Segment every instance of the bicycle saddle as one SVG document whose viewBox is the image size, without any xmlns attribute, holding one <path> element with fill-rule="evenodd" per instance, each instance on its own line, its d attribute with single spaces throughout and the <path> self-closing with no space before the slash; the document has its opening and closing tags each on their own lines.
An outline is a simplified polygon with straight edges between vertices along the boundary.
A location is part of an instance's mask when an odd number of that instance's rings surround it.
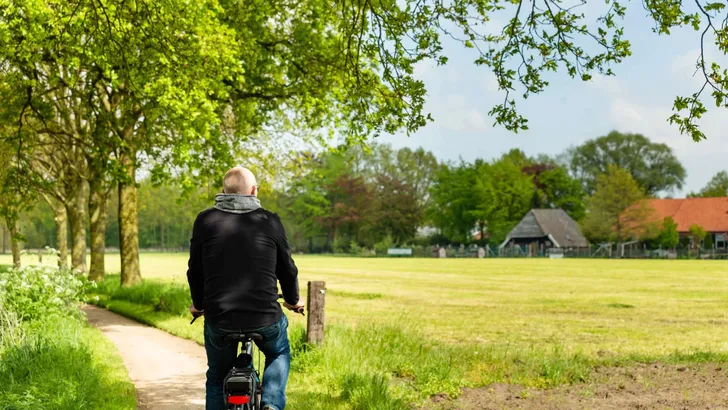
<svg viewBox="0 0 728 410">
<path fill-rule="evenodd" d="M 226 339 L 230 340 L 235 341 L 245 342 L 249 340 L 262 340 L 263 336 L 257 333 L 250 332 L 248 333 L 233 333 L 226 335 Z"/>
</svg>

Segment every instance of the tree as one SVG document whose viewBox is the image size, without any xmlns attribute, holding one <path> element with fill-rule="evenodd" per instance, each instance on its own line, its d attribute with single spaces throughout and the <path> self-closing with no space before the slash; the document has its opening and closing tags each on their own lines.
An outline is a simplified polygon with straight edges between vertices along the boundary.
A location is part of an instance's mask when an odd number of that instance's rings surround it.
<svg viewBox="0 0 728 410">
<path fill-rule="evenodd" d="M 476 160 L 474 164 L 469 164 L 462 161 L 458 164 L 442 164 L 439 170 L 435 175 L 434 183 L 431 189 L 431 202 L 426 211 L 426 216 L 432 225 L 440 230 L 450 241 L 462 241 L 469 242 L 471 238 L 471 233 L 478 220 L 474 212 L 478 205 L 478 199 L 474 187 L 477 182 L 477 169 L 483 165 L 482 161 Z M 481 222 L 481 230 L 484 230 L 484 224 Z"/>
<path fill-rule="evenodd" d="M 184 248 L 188 243 L 195 218 L 199 212 L 211 206 L 213 202 L 211 197 L 204 186 L 198 187 L 192 192 L 184 192 L 181 186 L 172 184 L 155 185 L 148 179 L 143 179 L 139 185 L 139 223 L 140 227 L 139 240 L 141 248 L 172 249 Z"/>
<path fill-rule="evenodd" d="M 356 240 L 361 226 L 365 223 L 371 203 L 369 188 L 362 176 L 343 175 L 336 178 L 333 182 L 326 185 L 325 189 L 332 207 L 320 221 L 323 227 L 328 228 L 330 241 L 334 242 L 349 244 L 352 240 Z"/>
<path fill-rule="evenodd" d="M 689 229 L 690 238 L 691 240 L 691 244 L 694 249 L 702 248 L 704 241 L 708 234 L 703 227 L 697 224 L 693 224 Z"/>
<path fill-rule="evenodd" d="M 369 155 L 363 156 L 364 168 L 362 172 L 371 186 L 373 208 L 372 223 L 367 229 L 366 235 L 372 243 L 383 239 L 388 235 L 398 244 L 402 244 L 414 238 L 418 228 L 423 225 L 425 218 L 425 211 L 430 202 L 430 190 L 439 164 L 433 154 L 421 148 L 414 150 L 407 148 L 395 150 L 390 145 L 373 144 Z"/>
<path fill-rule="evenodd" d="M 399 181 L 412 189 L 417 205 L 424 208 L 428 205 L 430 198 L 430 189 L 433 183 L 435 173 L 438 171 L 438 161 L 432 153 L 421 148 L 414 150 L 405 147 L 397 150 L 386 144 L 372 144 L 371 154 L 363 157 L 364 173 L 370 180 L 374 181 L 380 176 Z"/>
<path fill-rule="evenodd" d="M 418 227 L 424 222 L 424 208 L 419 204 L 422 199 L 418 196 L 416 187 L 402 180 L 388 175 L 381 174 L 376 177 L 375 194 L 372 199 L 374 208 L 372 217 L 373 221 L 371 227 L 377 234 L 377 239 L 390 236 L 396 245 L 401 245 L 414 238 Z"/>
<path fill-rule="evenodd" d="M 625 134 L 613 131 L 607 135 L 589 141 L 579 146 L 567 150 L 567 159 L 569 170 L 581 183 L 588 194 L 593 195 L 596 189 L 598 176 L 607 173 L 609 165 L 614 165 L 629 172 L 641 188 L 649 195 L 654 195 L 660 192 L 682 188 L 686 174 L 685 170 L 673 153 L 671 148 L 665 144 L 651 142 L 641 134 Z"/>
<path fill-rule="evenodd" d="M 428 60 L 444 65 L 448 62 L 441 37 L 453 38 L 476 52 L 474 63 L 492 68 L 505 100 L 490 111 L 498 122 L 513 130 L 527 129 L 527 120 L 517 113 L 513 94 L 529 95 L 542 92 L 548 84 L 541 74 L 563 68 L 571 76 L 587 81 L 596 73 L 612 75 L 611 67 L 632 53 L 618 22 L 627 11 L 620 3 L 610 0 L 596 25 L 584 25 L 583 14 L 554 0 L 525 7 L 468 0 L 461 2 L 350 2 L 338 4 L 313 0 L 298 2 L 241 2 L 232 0 L 187 2 L 154 0 L 73 2 L 8 0 L 0 4 L 0 65 L 8 93 L 2 96 L 13 123 L 44 137 L 66 139 L 81 150 L 89 172 L 77 169 L 68 178 L 78 181 L 72 197 L 78 200 L 88 191 L 88 204 L 93 210 L 94 237 L 103 238 L 105 193 L 117 185 L 119 193 L 119 224 L 123 285 L 139 282 L 136 171 L 149 160 L 155 177 L 179 176 L 185 188 L 231 164 L 236 143 L 265 130 L 329 129 L 352 142 L 402 129 L 410 133 L 423 126 L 430 117 L 423 111 L 426 89 L 414 75 L 415 64 Z M 706 110 L 700 98 L 703 90 L 710 89 L 717 105 L 725 107 L 728 79 L 717 64 L 706 62 L 702 53 L 699 62 L 706 84 L 693 96 L 676 98 L 671 121 L 695 139 L 705 138 L 696 122 Z M 660 35 L 688 23 L 715 35 L 719 50 L 725 52 L 728 47 L 723 35 L 726 22 L 714 25 L 710 15 L 723 9 L 720 3 L 698 3 L 700 13 L 660 0 L 646 5 Z M 481 24 L 506 7 L 512 7 L 514 15 L 498 35 Z M 75 228 L 76 264 L 81 264 L 80 217 L 68 214 L 72 232 Z M 237 139 L 222 130 L 230 123 Z"/>
<path fill-rule="evenodd" d="M 20 242 L 25 239 L 19 231 L 19 223 L 20 213 L 29 207 L 28 203 L 24 194 L 29 194 L 25 188 L 28 185 L 25 185 L 18 167 L 11 166 L 4 169 L 0 189 L 0 217 L 2 217 L 9 231 L 11 242 L 11 249 L 14 267 L 20 267 L 21 263 Z"/>
<path fill-rule="evenodd" d="M 678 226 L 672 217 L 668 216 L 663 219 L 662 226 L 659 233 L 658 239 L 658 243 L 663 247 L 667 249 L 672 249 L 679 244 L 680 238 L 678 230 Z"/>
<path fill-rule="evenodd" d="M 362 175 L 353 171 L 360 165 L 359 161 L 352 161 L 352 153 L 344 150 L 336 150 L 317 156 L 306 156 L 305 167 L 309 167 L 307 172 L 292 181 L 286 190 L 284 212 L 295 226 L 291 233 L 295 240 L 301 235 L 310 239 L 323 235 L 327 238 L 327 247 L 335 243 L 348 245 L 351 241 L 359 239 L 360 228 L 370 220 L 370 212 L 372 205 L 370 194 L 371 187 Z"/>
<path fill-rule="evenodd" d="M 687 196 L 692 197 L 723 197 L 728 196 L 728 172 L 724 171 L 720 171 L 710 180 L 706 186 L 697 193 L 691 193 Z"/>
<path fill-rule="evenodd" d="M 283 186 L 281 213 L 286 214 L 293 242 L 312 249 L 315 237 L 327 236 L 329 246 L 335 240 L 343 249 L 353 241 L 359 245 L 371 246 L 387 237 L 401 244 L 413 239 L 418 228 L 423 224 L 425 211 L 430 199 L 429 190 L 432 184 L 433 173 L 437 170 L 437 162 L 432 154 L 421 149 L 413 150 L 406 148 L 395 150 L 388 145 L 374 144 L 370 146 L 341 146 L 334 150 L 317 155 L 299 153 L 292 162 L 302 171 Z M 308 245 L 301 240 L 308 240 Z"/>
<path fill-rule="evenodd" d="M 537 162 L 522 168 L 522 172 L 531 177 L 535 188 L 531 205 L 532 208 L 545 208 L 562 209 L 574 219 L 578 221 L 582 219 L 586 213 L 586 202 L 585 194 L 579 181 L 569 175 L 564 168 L 549 162 Z"/>
<path fill-rule="evenodd" d="M 476 183 L 473 187 L 475 192 L 476 204 L 471 213 L 475 215 L 477 220 L 487 228 L 490 243 L 499 243 L 503 241 L 508 233 L 523 217 L 530 209 L 534 191 L 532 177 L 522 172 L 523 163 L 507 154 L 490 164 L 485 164 L 477 169 Z"/>
<path fill-rule="evenodd" d="M 614 165 L 608 165 L 607 173 L 597 177 L 596 191 L 589 201 L 589 209 L 583 223 L 584 236 L 593 241 L 606 240 L 621 242 L 631 239 L 650 237 L 653 233 L 650 224 L 651 211 L 643 200 L 645 196 L 641 188 L 628 171 L 621 169 Z"/>
<path fill-rule="evenodd" d="M 32 143 L 33 148 L 25 154 L 30 165 L 29 168 L 41 182 L 36 187 L 44 199 L 54 211 L 59 253 L 59 266 L 66 266 L 68 255 L 66 232 L 70 227 L 71 241 L 71 267 L 80 272 L 86 272 L 86 228 L 88 220 L 87 206 L 89 197 L 88 172 L 86 160 L 82 152 L 82 147 L 65 135 L 61 135 L 56 138 L 51 138 L 47 135 L 36 135 L 28 138 Z"/>
</svg>

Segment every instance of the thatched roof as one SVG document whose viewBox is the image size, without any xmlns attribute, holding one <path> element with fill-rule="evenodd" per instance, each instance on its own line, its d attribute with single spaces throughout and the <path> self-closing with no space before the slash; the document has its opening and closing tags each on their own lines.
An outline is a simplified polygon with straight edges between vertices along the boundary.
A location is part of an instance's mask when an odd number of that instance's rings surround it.
<svg viewBox="0 0 728 410">
<path fill-rule="evenodd" d="M 588 242 L 581 232 L 580 225 L 561 209 L 531 209 L 508 235 L 502 246 L 504 246 L 512 239 L 535 239 L 549 237 L 554 242 L 554 246 L 563 248 L 574 247 L 584 247 L 588 246 Z"/>
</svg>

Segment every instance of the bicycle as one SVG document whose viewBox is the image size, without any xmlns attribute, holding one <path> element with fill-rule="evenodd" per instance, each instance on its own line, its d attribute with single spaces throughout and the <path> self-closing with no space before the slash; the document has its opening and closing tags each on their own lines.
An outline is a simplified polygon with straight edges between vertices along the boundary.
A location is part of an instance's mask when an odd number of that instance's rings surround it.
<svg viewBox="0 0 728 410">
<path fill-rule="evenodd" d="M 254 341 L 262 340 L 263 336 L 254 332 L 242 332 L 226 334 L 226 340 L 236 343 L 242 343 L 242 350 L 235 360 L 233 367 L 226 376 L 223 382 L 223 396 L 227 405 L 227 410 L 259 410 L 263 391 L 262 380 L 253 360 Z M 200 316 L 204 316 L 204 312 L 193 314 L 192 325 Z M 305 315 L 304 310 L 301 308 L 293 312 Z M 258 350 L 258 362 L 260 362 L 260 350 Z M 278 294 L 279 299 L 283 298 L 283 294 Z"/>
</svg>

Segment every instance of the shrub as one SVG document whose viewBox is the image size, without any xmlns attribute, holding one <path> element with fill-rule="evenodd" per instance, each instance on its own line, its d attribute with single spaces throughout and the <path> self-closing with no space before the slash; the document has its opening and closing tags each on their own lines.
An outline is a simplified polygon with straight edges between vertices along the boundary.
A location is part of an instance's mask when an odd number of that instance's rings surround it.
<svg viewBox="0 0 728 410">
<path fill-rule="evenodd" d="M 383 255 L 387 255 L 387 250 L 392 247 L 394 243 L 392 238 L 388 235 L 379 242 L 374 245 L 375 251 L 378 256 Z"/>
<path fill-rule="evenodd" d="M 672 249 L 679 244 L 680 238 L 678 230 L 678 226 L 672 217 L 669 216 L 664 218 L 661 230 L 658 239 L 659 245 L 667 249 Z"/>
<path fill-rule="evenodd" d="M 332 245 L 332 250 L 334 254 L 343 254 L 347 252 L 345 240 L 340 237 L 342 236 L 338 236 L 333 240 Z"/>
<path fill-rule="evenodd" d="M 354 240 L 352 240 L 349 247 L 349 253 L 356 256 L 360 256 L 362 254 L 363 248 Z"/>
<path fill-rule="evenodd" d="M 16 268 L 0 273 L 0 292 L 3 296 L 5 308 L 15 312 L 20 320 L 25 321 L 39 319 L 56 313 L 68 315 L 69 309 L 73 310 L 73 305 L 83 299 L 87 286 L 94 286 L 70 270 L 61 270 L 57 268 L 48 266 L 27 266 L 20 268 Z"/>
<path fill-rule="evenodd" d="M 120 281 L 118 275 L 107 275 L 106 280 L 98 285 L 96 292 L 106 296 L 112 300 L 122 300 L 140 304 L 153 306 L 156 311 L 166 312 L 182 316 L 188 315 L 191 302 L 190 292 L 186 285 L 171 283 L 163 283 L 145 280 L 139 285 L 124 288 L 120 287 Z"/>
<path fill-rule="evenodd" d="M 15 312 L 5 307 L 2 299 L 2 295 L 0 292 L 0 351 L 1 353 L 4 347 L 15 345 L 19 343 L 23 334 L 20 320 Z"/>
<path fill-rule="evenodd" d="M 689 228 L 689 232 L 692 239 L 692 245 L 696 248 L 701 248 L 706 237 L 707 233 L 703 227 L 697 224 L 694 224 Z"/>
<path fill-rule="evenodd" d="M 134 388 L 130 382 L 122 362 L 111 342 L 98 331 L 87 326 L 77 305 L 91 284 L 71 271 L 45 266 L 29 266 L 0 272 L 0 381 L 0 409 L 16 410 L 29 409 L 95 409 L 126 410 L 136 408 Z"/>
</svg>

